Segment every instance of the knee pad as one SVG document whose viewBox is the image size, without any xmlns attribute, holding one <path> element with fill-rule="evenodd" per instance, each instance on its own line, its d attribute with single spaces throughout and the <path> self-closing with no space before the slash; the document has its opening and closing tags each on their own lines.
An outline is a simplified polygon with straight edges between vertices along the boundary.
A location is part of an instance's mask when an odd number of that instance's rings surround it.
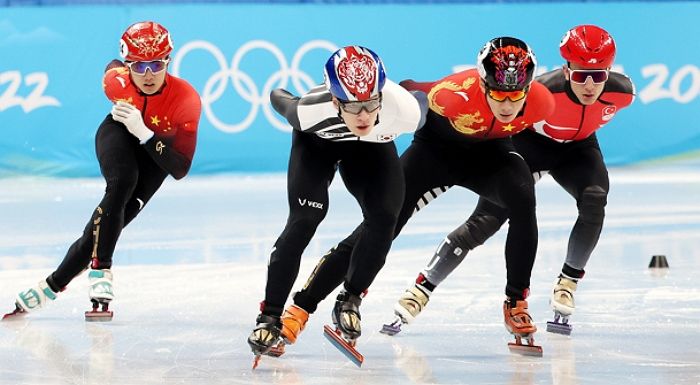
<svg viewBox="0 0 700 385">
<path fill-rule="evenodd" d="M 489 238 L 498 231 L 504 222 L 500 220 L 496 217 L 491 215 L 472 215 L 466 222 L 447 237 L 454 242 L 454 247 L 460 247 L 469 250 L 471 250 L 483 244 Z"/>
<path fill-rule="evenodd" d="M 582 193 L 579 202 L 578 202 L 579 216 L 582 220 L 589 222 L 602 222 L 605 215 L 605 207 L 607 203 L 607 191 L 600 186 L 596 185 L 585 187 Z"/>
</svg>

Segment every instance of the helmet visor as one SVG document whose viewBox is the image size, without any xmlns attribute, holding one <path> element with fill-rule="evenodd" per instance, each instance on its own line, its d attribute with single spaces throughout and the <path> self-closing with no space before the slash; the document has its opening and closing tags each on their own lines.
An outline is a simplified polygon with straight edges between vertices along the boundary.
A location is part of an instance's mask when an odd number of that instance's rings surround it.
<svg viewBox="0 0 700 385">
<path fill-rule="evenodd" d="M 608 70 L 570 70 L 570 78 L 572 82 L 580 84 L 584 84 L 590 76 L 592 82 L 598 84 L 603 83 L 608 80 Z"/>
<path fill-rule="evenodd" d="M 381 104 L 381 98 L 374 98 L 364 101 L 354 101 L 346 102 L 338 100 L 341 107 L 346 113 L 355 114 L 359 114 L 364 108 L 369 114 L 380 108 Z"/>
<path fill-rule="evenodd" d="M 527 96 L 527 90 L 503 91 L 490 89 L 486 92 L 490 98 L 498 102 L 502 102 L 508 99 L 513 102 L 516 102 L 523 99 Z"/>
<path fill-rule="evenodd" d="M 170 59 L 159 59 L 161 60 L 147 61 L 135 61 L 126 63 L 132 73 L 139 75 L 145 75 L 147 70 L 150 70 L 153 75 L 157 74 L 165 70 Z"/>
</svg>

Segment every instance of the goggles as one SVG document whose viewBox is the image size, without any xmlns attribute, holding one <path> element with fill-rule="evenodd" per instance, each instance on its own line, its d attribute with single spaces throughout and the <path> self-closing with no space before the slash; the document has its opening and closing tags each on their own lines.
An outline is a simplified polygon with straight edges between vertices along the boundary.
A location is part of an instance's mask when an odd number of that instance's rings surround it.
<svg viewBox="0 0 700 385">
<path fill-rule="evenodd" d="M 488 89 L 487 93 L 490 98 L 498 102 L 502 102 L 508 99 L 513 102 L 519 101 L 525 98 L 527 95 L 528 89 L 513 91 L 502 91 L 498 90 Z"/>
<path fill-rule="evenodd" d="M 584 84 L 589 77 L 596 84 L 605 83 L 608 79 L 608 70 L 570 70 L 570 80 L 575 83 L 580 84 Z"/>
<path fill-rule="evenodd" d="M 147 61 L 134 61 L 125 63 L 129 68 L 131 72 L 137 75 L 145 75 L 147 70 L 150 70 L 153 75 L 155 75 L 165 70 L 169 62 L 169 59 L 159 59 L 161 60 Z"/>
<path fill-rule="evenodd" d="M 339 104 L 344 112 L 356 115 L 360 113 L 363 109 L 369 113 L 371 113 L 375 111 L 381 107 L 382 100 L 380 96 L 379 98 L 371 99 L 364 101 L 353 101 L 347 102 L 338 100 Z"/>
</svg>

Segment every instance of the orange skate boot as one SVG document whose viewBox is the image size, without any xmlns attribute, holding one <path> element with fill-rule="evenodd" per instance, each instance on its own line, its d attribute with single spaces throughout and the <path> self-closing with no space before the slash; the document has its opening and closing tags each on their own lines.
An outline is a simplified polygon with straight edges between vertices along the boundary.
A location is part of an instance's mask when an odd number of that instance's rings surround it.
<svg viewBox="0 0 700 385">
<path fill-rule="evenodd" d="M 532 319 L 528 312 L 528 304 L 526 300 L 516 300 L 506 299 L 503 306 L 504 318 L 504 323 L 506 328 L 515 338 L 515 343 L 509 343 L 508 345 L 511 352 L 525 355 L 536 356 L 542 356 L 542 347 L 534 344 L 534 339 L 533 335 L 537 330 L 536 326 L 532 323 Z M 522 342 L 524 338 L 528 344 L 524 345 Z"/>
<path fill-rule="evenodd" d="M 309 317 L 309 313 L 300 307 L 291 304 L 284 312 L 281 318 L 282 324 L 282 338 L 286 344 L 291 344 L 295 343 L 299 335 L 304 329 Z"/>
</svg>

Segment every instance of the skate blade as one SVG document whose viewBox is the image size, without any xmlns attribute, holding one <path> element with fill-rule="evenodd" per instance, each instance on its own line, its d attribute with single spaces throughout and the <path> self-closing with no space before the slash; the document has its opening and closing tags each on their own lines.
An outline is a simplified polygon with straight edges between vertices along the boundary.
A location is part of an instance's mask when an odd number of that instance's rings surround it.
<svg viewBox="0 0 700 385">
<path fill-rule="evenodd" d="M 352 362 L 360 368 L 364 360 L 363 355 L 359 353 L 356 349 L 348 344 L 332 327 L 328 325 L 324 325 L 324 336 L 342 353 Z"/>
<path fill-rule="evenodd" d="M 563 323 L 548 321 L 547 324 L 547 332 L 548 332 L 565 335 L 570 335 L 572 331 L 572 327 L 571 325 L 567 323 Z"/>
<path fill-rule="evenodd" d="M 6 314 L 2 316 L 2 321 L 11 321 L 20 319 L 24 317 L 27 313 L 27 312 L 22 309 L 17 305 L 16 306 L 15 310 L 11 312 Z"/>
<path fill-rule="evenodd" d="M 90 322 L 107 322 L 112 321 L 113 317 L 113 311 L 98 311 L 92 310 L 85 312 L 85 321 Z"/>
<path fill-rule="evenodd" d="M 392 323 L 388 324 L 383 324 L 382 328 L 380 331 L 380 333 L 390 336 L 393 336 L 397 334 L 402 331 L 401 330 L 402 322 L 400 318 L 397 317 Z"/>
<path fill-rule="evenodd" d="M 525 345 L 511 342 L 507 344 L 511 353 L 519 354 L 521 355 L 528 356 L 543 357 L 543 350 L 541 346 L 535 345 Z"/>
<path fill-rule="evenodd" d="M 263 354 L 272 357 L 278 357 L 282 356 L 285 352 L 285 346 L 284 342 L 279 344 L 271 348 L 266 352 Z"/>
<path fill-rule="evenodd" d="M 285 353 L 285 342 L 281 342 L 264 352 L 256 353 L 254 352 L 255 357 L 253 363 L 252 369 L 255 370 L 259 364 L 262 355 L 273 357 L 279 357 Z"/>
</svg>

